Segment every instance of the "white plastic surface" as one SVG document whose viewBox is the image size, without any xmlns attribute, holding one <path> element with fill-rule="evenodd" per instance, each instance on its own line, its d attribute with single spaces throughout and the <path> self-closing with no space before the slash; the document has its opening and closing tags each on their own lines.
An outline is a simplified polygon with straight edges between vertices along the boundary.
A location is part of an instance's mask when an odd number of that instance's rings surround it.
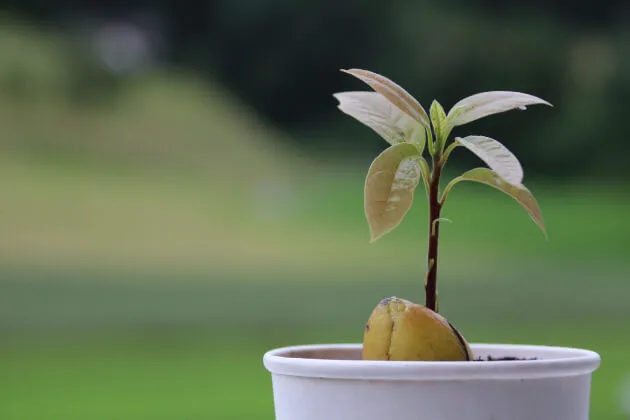
<svg viewBox="0 0 630 420">
<path fill-rule="evenodd" d="M 474 344 L 470 346 L 476 356 L 535 358 L 539 360 L 476 362 L 401 362 L 360 360 L 361 345 L 322 345 L 291 347 L 273 350 L 264 355 L 264 365 L 272 374 L 276 420 L 514 420 L 589 420 L 590 385 L 592 372 L 600 365 L 600 356 L 587 350 L 541 346 L 495 345 Z"/>
</svg>

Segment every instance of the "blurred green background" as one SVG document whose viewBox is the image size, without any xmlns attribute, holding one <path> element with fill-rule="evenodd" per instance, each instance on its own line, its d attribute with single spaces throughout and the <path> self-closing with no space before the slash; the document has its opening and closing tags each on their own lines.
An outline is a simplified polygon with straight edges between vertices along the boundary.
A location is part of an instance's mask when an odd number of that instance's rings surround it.
<svg viewBox="0 0 630 420">
<path fill-rule="evenodd" d="M 426 108 L 435 97 L 447 108 L 464 96 L 484 90 L 517 90 L 541 96 L 556 106 L 498 115 L 463 127 L 454 134 L 485 134 L 501 140 L 522 159 L 526 183 L 538 199 L 548 226 L 548 242 L 514 200 L 480 184 L 455 187 L 443 214 L 454 224 L 443 224 L 440 253 L 440 309 L 470 341 L 580 346 L 600 352 L 604 362 L 593 378 L 592 419 L 622 419 L 630 416 L 629 305 L 630 200 L 626 122 L 630 82 L 630 11 L 627 3 L 574 1 L 569 9 L 562 0 L 517 2 L 495 0 L 403 1 L 371 3 L 348 1 L 221 0 L 201 3 L 114 1 L 98 7 L 67 1 L 21 1 L 0 1 L 0 378 L 0 420 L 274 419 L 270 377 L 261 364 L 264 351 L 286 345 L 333 342 L 359 342 L 368 314 L 382 297 L 397 295 L 422 303 L 427 214 L 422 193 L 402 226 L 372 245 L 363 213 L 363 180 L 369 163 L 385 145 L 373 132 L 338 112 L 332 92 L 367 88 L 337 70 L 352 67 L 368 68 L 392 78 L 418 97 Z M 460 150 L 449 160 L 449 177 L 480 162 Z"/>
</svg>

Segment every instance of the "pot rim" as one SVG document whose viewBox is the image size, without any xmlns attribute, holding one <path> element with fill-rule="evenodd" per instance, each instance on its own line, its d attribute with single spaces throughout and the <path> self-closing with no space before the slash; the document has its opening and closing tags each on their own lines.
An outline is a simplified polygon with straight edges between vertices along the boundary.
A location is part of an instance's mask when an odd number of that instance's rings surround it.
<svg viewBox="0 0 630 420">
<path fill-rule="evenodd" d="M 536 357 L 536 360 L 497 361 L 488 362 L 452 361 L 429 362 L 425 361 L 371 361 L 358 359 L 362 344 L 322 344 L 300 345 L 278 348 L 266 352 L 263 358 L 264 367 L 274 375 L 283 375 L 313 378 L 404 381 L 415 380 L 432 380 L 436 381 L 459 380 L 506 380 L 563 377 L 590 374 L 598 368 L 601 362 L 600 355 L 590 350 L 576 348 L 538 345 L 496 344 L 471 343 L 470 347 L 475 355 L 502 357 L 512 356 L 526 358 Z M 326 353 L 331 351 L 344 357 L 326 358 Z"/>
</svg>

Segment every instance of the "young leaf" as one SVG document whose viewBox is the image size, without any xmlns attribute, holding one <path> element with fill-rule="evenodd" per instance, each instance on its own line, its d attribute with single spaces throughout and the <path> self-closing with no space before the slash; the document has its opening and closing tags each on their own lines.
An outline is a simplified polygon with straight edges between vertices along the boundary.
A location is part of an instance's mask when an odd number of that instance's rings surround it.
<svg viewBox="0 0 630 420">
<path fill-rule="evenodd" d="M 407 142 L 412 142 L 422 151 L 424 147 L 426 135 L 425 128 L 396 107 L 383 96 L 376 92 L 341 92 L 333 95 L 339 102 L 338 108 L 343 112 L 369 127 L 386 140 L 391 145 Z"/>
<path fill-rule="evenodd" d="M 421 170 L 417 159 L 418 151 L 415 146 L 407 143 L 402 143 L 388 147 L 374 160 L 370 167 L 366 178 L 365 189 L 365 213 L 370 229 L 372 243 L 398 226 L 405 216 L 413 203 L 414 191 L 418 184 L 421 176 Z"/>
<path fill-rule="evenodd" d="M 453 186 L 460 181 L 472 181 L 485 184 L 501 191 L 515 199 L 528 213 L 534 222 L 536 223 L 546 236 L 546 229 L 540 208 L 536 200 L 529 190 L 523 185 L 513 185 L 502 178 L 495 172 L 487 168 L 475 168 L 452 180 L 445 189 L 442 200 L 443 204 Z"/>
<path fill-rule="evenodd" d="M 456 138 L 457 142 L 475 154 L 502 177 L 506 181 L 515 185 L 520 185 L 523 178 L 523 170 L 519 161 L 506 147 L 496 140 L 483 136 L 469 136 L 461 138 Z"/>
<path fill-rule="evenodd" d="M 425 131 L 426 131 L 426 142 L 429 154 L 432 156 L 436 155 L 435 154 L 435 145 L 432 132 L 428 127 Z"/>
<path fill-rule="evenodd" d="M 447 126 L 446 115 L 444 110 L 440 104 L 435 99 L 430 108 L 430 117 L 435 131 L 436 137 L 436 149 L 441 152 L 446 142 L 446 138 L 450 131 Z"/>
<path fill-rule="evenodd" d="M 447 118 L 449 126 L 453 127 L 465 124 L 487 116 L 508 111 L 514 109 L 525 109 L 526 106 L 538 104 L 543 104 L 553 106 L 548 102 L 535 96 L 519 92 L 503 91 L 490 91 L 476 94 L 463 99 L 454 105 L 449 112 Z"/>
<path fill-rule="evenodd" d="M 441 164 L 444 166 L 448 160 L 449 157 L 453 150 L 457 147 L 461 145 L 457 139 L 451 143 L 445 150 L 442 157 Z"/>
<path fill-rule="evenodd" d="M 376 73 L 370 71 L 359 69 L 350 69 L 341 71 L 354 76 L 370 86 L 374 90 L 382 95 L 394 105 L 413 119 L 424 126 L 430 128 L 429 119 L 426 112 L 417 100 L 399 85 L 385 77 Z"/>
<path fill-rule="evenodd" d="M 408 141 L 410 143 L 416 146 L 420 155 L 423 153 L 425 146 L 427 142 L 427 138 L 426 134 L 427 132 L 425 128 L 421 126 L 418 128 L 414 128 Z M 416 124 L 415 120 L 411 120 L 405 113 L 405 117 L 411 121 Z"/>
<path fill-rule="evenodd" d="M 429 195 L 430 181 L 431 175 L 429 166 L 425 159 L 420 155 L 414 157 L 418 162 L 420 169 L 422 178 L 426 193 L 427 199 L 429 199 Z"/>
</svg>

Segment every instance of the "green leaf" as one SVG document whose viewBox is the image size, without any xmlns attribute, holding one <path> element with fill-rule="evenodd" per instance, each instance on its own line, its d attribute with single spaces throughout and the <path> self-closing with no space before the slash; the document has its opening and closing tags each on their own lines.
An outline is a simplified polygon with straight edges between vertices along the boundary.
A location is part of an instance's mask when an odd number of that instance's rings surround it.
<svg viewBox="0 0 630 420">
<path fill-rule="evenodd" d="M 538 104 L 543 104 L 553 106 L 548 102 L 535 96 L 519 92 L 505 91 L 490 91 L 476 94 L 463 99 L 454 105 L 449 112 L 447 118 L 449 127 L 453 127 L 465 124 L 487 116 L 515 109 L 520 109 L 524 110 L 526 106 Z"/>
<path fill-rule="evenodd" d="M 369 127 L 392 145 L 406 142 L 410 142 L 416 145 L 421 153 L 424 147 L 426 138 L 425 128 L 396 107 L 383 96 L 376 92 L 341 92 L 333 95 L 339 102 L 338 108 L 343 112 Z"/>
<path fill-rule="evenodd" d="M 401 143 L 389 147 L 374 160 L 369 169 L 365 184 L 365 213 L 370 228 L 371 242 L 375 241 L 398 226 L 405 217 L 413 202 L 414 191 L 418 185 L 421 175 L 421 169 L 417 159 L 418 151 L 415 146 L 407 143 Z"/>
<path fill-rule="evenodd" d="M 376 73 L 370 71 L 359 69 L 340 70 L 356 77 L 371 87 L 386 98 L 394 105 L 413 119 L 424 126 L 430 129 L 429 119 L 426 112 L 417 100 L 399 85 L 385 77 Z"/>
<path fill-rule="evenodd" d="M 443 154 L 441 162 L 442 166 L 444 166 L 447 162 L 450 155 L 455 148 L 461 145 L 457 139 L 451 143 L 446 149 Z"/>
<path fill-rule="evenodd" d="M 414 129 L 408 142 L 416 146 L 419 154 L 423 153 L 427 140 L 426 132 L 426 128 L 420 126 L 420 129 Z"/>
<path fill-rule="evenodd" d="M 415 156 L 416 160 L 417 160 L 420 167 L 422 178 L 426 194 L 428 200 L 429 198 L 430 178 L 431 176 L 430 169 L 428 164 L 425 159 L 421 156 Z"/>
<path fill-rule="evenodd" d="M 450 131 L 447 126 L 446 115 L 444 110 L 442 106 L 434 99 L 430 108 L 430 115 L 433 126 L 436 136 L 436 149 L 441 152 L 446 142 L 446 138 Z"/>
<path fill-rule="evenodd" d="M 516 185 L 520 185 L 523 179 L 523 170 L 519 161 L 506 147 L 496 140 L 483 136 L 469 136 L 461 138 L 456 138 L 457 142 L 475 154 L 500 176 L 509 183 Z"/>
<path fill-rule="evenodd" d="M 497 173 L 487 168 L 475 168 L 452 180 L 445 189 L 442 200 L 443 205 L 450 191 L 456 183 L 463 181 L 472 181 L 488 185 L 510 196 L 518 202 L 528 213 L 532 219 L 539 227 L 546 237 L 546 229 L 541 210 L 536 200 L 529 190 L 523 185 L 514 185 L 509 183 L 498 175 Z"/>
<path fill-rule="evenodd" d="M 426 131 L 426 142 L 429 154 L 432 156 L 436 155 L 435 154 L 435 144 L 433 139 L 433 135 L 431 129 L 427 128 Z"/>
</svg>

